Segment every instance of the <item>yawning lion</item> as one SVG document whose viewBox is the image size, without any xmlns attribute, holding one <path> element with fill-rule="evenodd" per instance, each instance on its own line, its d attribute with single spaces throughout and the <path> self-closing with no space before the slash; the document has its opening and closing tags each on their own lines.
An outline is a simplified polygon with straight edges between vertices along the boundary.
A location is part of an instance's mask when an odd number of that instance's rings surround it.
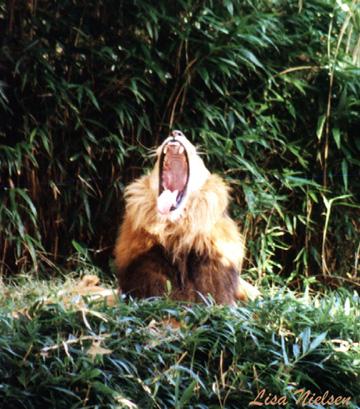
<svg viewBox="0 0 360 409">
<path fill-rule="evenodd" d="M 157 161 L 151 173 L 136 180 L 125 189 L 126 206 L 124 219 L 119 232 L 114 253 L 121 291 L 136 297 L 145 297 L 160 296 L 169 291 L 172 299 L 192 301 L 199 301 L 205 296 L 211 295 L 216 303 L 231 304 L 237 299 L 255 298 L 258 294 L 257 289 L 239 277 L 244 253 L 244 240 L 236 224 L 227 214 L 229 188 L 221 177 L 210 173 L 197 153 L 196 149 L 180 131 L 173 131 L 157 150 Z"/>
</svg>

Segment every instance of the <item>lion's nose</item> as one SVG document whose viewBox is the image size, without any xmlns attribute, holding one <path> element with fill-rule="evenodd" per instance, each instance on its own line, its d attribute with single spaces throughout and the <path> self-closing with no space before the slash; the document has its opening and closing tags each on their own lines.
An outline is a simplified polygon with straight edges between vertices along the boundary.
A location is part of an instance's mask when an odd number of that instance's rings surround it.
<svg viewBox="0 0 360 409">
<path fill-rule="evenodd" d="M 171 132 L 171 135 L 173 139 L 176 139 L 178 137 L 184 137 L 184 135 L 181 131 L 177 130 L 175 130 Z"/>
</svg>

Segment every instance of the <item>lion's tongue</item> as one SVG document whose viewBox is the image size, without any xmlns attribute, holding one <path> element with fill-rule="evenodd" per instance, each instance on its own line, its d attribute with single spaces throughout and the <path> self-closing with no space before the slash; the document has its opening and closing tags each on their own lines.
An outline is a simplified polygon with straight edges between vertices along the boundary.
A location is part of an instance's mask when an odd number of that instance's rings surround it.
<svg viewBox="0 0 360 409">
<path fill-rule="evenodd" d="M 178 190 L 172 191 L 165 189 L 158 197 L 157 202 L 157 206 L 159 213 L 163 214 L 167 214 L 169 213 L 172 206 L 176 206 L 176 199 L 178 194 Z"/>
</svg>

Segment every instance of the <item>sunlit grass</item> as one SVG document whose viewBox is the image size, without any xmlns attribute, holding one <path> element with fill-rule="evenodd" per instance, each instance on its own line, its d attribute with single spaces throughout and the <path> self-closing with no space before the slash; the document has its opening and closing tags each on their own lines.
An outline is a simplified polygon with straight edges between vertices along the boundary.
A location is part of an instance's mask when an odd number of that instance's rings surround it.
<svg viewBox="0 0 360 409">
<path fill-rule="evenodd" d="M 335 396 L 351 397 L 351 408 L 358 408 L 360 393 L 360 312 L 358 295 L 345 290 L 324 295 L 295 294 L 288 290 L 263 289 L 264 298 L 248 305 L 225 307 L 214 305 L 209 301 L 207 305 L 179 304 L 166 299 L 120 301 L 113 307 L 108 307 L 103 301 L 66 304 L 57 294 L 61 289 L 74 287 L 76 280 L 72 279 L 54 283 L 34 280 L 17 285 L 9 284 L 2 288 L 0 299 L 0 397 L 3 407 L 20 408 L 93 408 L 97 407 L 126 408 L 246 408 L 263 388 L 269 394 L 286 397 L 288 409 L 297 407 L 295 390 L 304 388 L 317 396 L 328 390 Z"/>
</svg>

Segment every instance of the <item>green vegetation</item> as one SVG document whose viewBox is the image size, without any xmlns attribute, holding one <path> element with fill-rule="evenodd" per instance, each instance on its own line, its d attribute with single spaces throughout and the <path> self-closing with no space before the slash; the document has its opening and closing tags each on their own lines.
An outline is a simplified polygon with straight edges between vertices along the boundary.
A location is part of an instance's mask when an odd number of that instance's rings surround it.
<svg viewBox="0 0 360 409">
<path fill-rule="evenodd" d="M 327 284 L 358 283 L 359 257 L 359 183 L 360 49 L 359 44 L 360 14 L 358 2 L 345 0 L 267 1 L 228 0 L 224 1 L 131 1 L 83 2 L 44 1 L 23 5 L 17 2 L 0 3 L 0 25 L 2 29 L 0 60 L 0 163 L 1 171 L 0 230 L 0 268 L 3 275 L 24 272 L 48 272 L 56 268 L 74 266 L 72 254 L 80 247 L 99 265 L 106 269 L 122 212 L 123 186 L 151 165 L 147 150 L 166 137 L 169 129 L 180 128 L 200 147 L 210 168 L 225 175 L 234 188 L 233 212 L 246 234 L 249 252 L 245 267 L 260 281 L 282 275 L 295 285 L 303 278 L 323 278 Z"/>
<path fill-rule="evenodd" d="M 302 406 L 296 402 L 301 396 L 294 391 L 304 388 L 311 391 L 310 396 L 322 396 L 328 389 L 334 397 L 351 397 L 349 408 L 360 408 L 360 316 L 358 296 L 345 291 L 323 297 L 305 295 L 299 298 L 289 291 L 271 292 L 262 300 L 247 306 L 228 307 L 181 304 L 162 299 L 127 303 L 120 301 L 118 305 L 110 308 L 102 303 L 73 304 L 67 307 L 56 295 L 57 290 L 71 287 L 74 281 L 68 280 L 63 284 L 22 283 L 21 287 L 5 287 L 0 296 L 0 408 L 124 408 L 135 409 L 160 408 L 246 408 L 264 387 L 268 394 L 287 397 L 288 405 L 275 407 L 297 408 Z M 52 294 L 52 301 L 41 301 L 41 294 Z"/>
<path fill-rule="evenodd" d="M 360 321 L 359 317 L 360 223 L 360 3 L 356 0 L 158 0 L 114 1 L 45 0 L 0 2 L 0 408 L 140 408 L 245 408 L 264 387 L 269 394 L 286 397 L 288 408 L 299 407 L 293 392 L 304 387 L 317 396 L 325 393 L 352 398 L 350 408 L 360 408 Z M 228 307 L 179 304 L 166 299 L 124 302 L 110 309 L 102 302 L 66 306 L 58 291 L 75 284 L 68 274 L 96 273 L 114 282 L 109 261 L 123 209 L 123 187 L 151 166 L 150 149 L 166 137 L 170 129 L 180 129 L 199 147 L 210 170 L 223 174 L 233 188 L 232 212 L 248 240 L 245 272 L 263 289 L 264 299 L 245 306 Z M 321 288 L 321 293 L 309 295 L 310 289 Z"/>
</svg>

